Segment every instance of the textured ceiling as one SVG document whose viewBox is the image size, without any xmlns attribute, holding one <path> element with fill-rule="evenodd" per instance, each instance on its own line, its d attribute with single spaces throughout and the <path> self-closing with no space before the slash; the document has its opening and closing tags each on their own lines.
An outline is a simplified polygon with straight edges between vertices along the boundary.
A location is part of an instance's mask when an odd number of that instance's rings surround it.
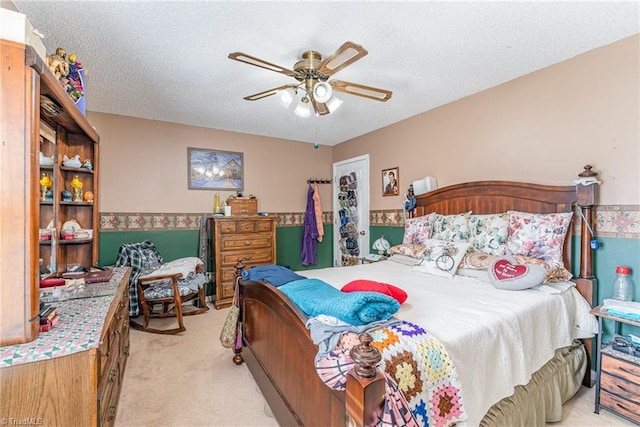
<svg viewBox="0 0 640 427">
<path fill-rule="evenodd" d="M 167 1 L 13 1 L 16 6 L 45 37 L 44 42 L 50 54 L 59 46 L 76 55 L 87 70 L 87 110 L 117 114 L 328 145 L 332 146 L 625 37 L 640 32 L 640 2 L 477 2 L 385 2 Z M 299 118 L 271 97 L 251 102 L 242 97 L 296 81 L 290 77 L 228 59 L 229 52 L 240 51 L 291 69 L 304 50 L 316 50 L 326 57 L 345 41 L 352 41 L 365 47 L 370 54 L 334 75 L 338 79 L 391 90 L 394 96 L 385 103 L 345 94 L 338 95 L 345 103 L 329 116 Z"/>
</svg>

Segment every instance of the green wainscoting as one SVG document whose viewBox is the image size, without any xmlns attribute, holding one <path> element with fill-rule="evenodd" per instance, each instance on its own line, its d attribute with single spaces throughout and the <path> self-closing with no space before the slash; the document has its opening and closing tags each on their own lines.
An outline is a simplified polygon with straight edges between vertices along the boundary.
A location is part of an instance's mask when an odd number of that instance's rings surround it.
<svg viewBox="0 0 640 427">
<path fill-rule="evenodd" d="M 99 237 L 99 265 L 104 266 L 114 264 L 121 244 L 138 242 L 148 239 L 154 243 L 162 255 L 165 261 L 169 261 L 186 256 L 199 256 L 199 230 L 169 230 L 167 231 L 120 231 L 100 232 Z M 318 264 L 306 267 L 301 265 L 302 227 L 297 226 L 277 227 L 276 232 L 277 263 L 288 267 L 294 270 L 302 270 L 329 267 L 333 264 L 332 258 L 333 246 L 333 225 L 325 224 L 325 235 L 322 242 L 317 242 L 317 254 Z"/>
<path fill-rule="evenodd" d="M 111 265 L 115 263 L 120 245 L 124 243 L 131 243 L 140 242 L 147 239 L 153 242 L 166 262 L 179 258 L 189 256 L 199 256 L 199 230 L 172 230 L 170 231 L 124 231 L 100 232 L 99 237 L 99 266 Z"/>
</svg>

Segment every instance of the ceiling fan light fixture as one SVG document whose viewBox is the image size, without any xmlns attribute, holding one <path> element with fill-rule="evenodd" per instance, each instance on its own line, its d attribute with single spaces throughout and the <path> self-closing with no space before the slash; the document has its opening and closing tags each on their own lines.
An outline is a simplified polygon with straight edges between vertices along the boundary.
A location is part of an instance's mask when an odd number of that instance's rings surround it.
<svg viewBox="0 0 640 427">
<path fill-rule="evenodd" d="M 308 117 L 311 115 L 311 111 L 312 109 L 308 98 L 305 95 L 299 102 L 295 109 L 294 108 L 294 113 L 298 116 L 304 118 Z"/>
<path fill-rule="evenodd" d="M 333 90 L 330 84 L 326 82 L 316 82 L 313 88 L 313 96 L 316 102 L 325 103 L 331 99 L 333 92 Z"/>
<path fill-rule="evenodd" d="M 279 91 L 279 100 L 281 104 L 287 108 L 289 107 L 295 98 L 296 92 L 293 88 L 289 87 L 289 88 Z"/>
<path fill-rule="evenodd" d="M 329 111 L 334 112 L 342 105 L 343 101 L 333 96 L 330 100 L 326 102 L 327 107 Z"/>
</svg>

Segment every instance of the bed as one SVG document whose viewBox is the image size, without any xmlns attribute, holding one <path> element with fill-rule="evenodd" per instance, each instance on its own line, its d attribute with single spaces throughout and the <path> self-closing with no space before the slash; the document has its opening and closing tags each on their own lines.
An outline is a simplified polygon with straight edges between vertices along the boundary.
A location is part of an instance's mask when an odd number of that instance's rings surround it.
<svg viewBox="0 0 640 427">
<path fill-rule="evenodd" d="M 592 257 L 589 240 L 596 185 L 592 183 L 595 173 L 587 166 L 572 186 L 554 186 L 508 181 L 479 181 L 448 186 L 417 197 L 417 217 L 434 212 L 447 216 L 469 212 L 480 215 L 514 211 L 545 214 L 576 211 L 583 219 L 579 231 L 579 272 L 566 292 L 551 293 L 535 291 L 513 292 L 500 291 L 476 279 L 459 277 L 434 279 L 426 286 L 402 282 L 404 276 L 410 277 L 407 266 L 387 261 L 357 266 L 304 271 L 305 276 L 319 278 L 338 288 L 354 278 L 369 278 L 407 288 L 410 297 L 397 314 L 398 318 L 426 322 L 450 353 L 460 377 L 467 418 L 457 425 L 504 425 L 515 421 L 542 425 L 547 421 L 558 421 L 561 416 L 561 405 L 574 394 L 581 383 L 590 387 L 591 339 L 573 340 L 580 304 L 591 307 L 595 280 L 592 274 Z M 367 366 L 352 371 L 346 392 L 331 390 L 319 377 L 313 362 L 318 350 L 305 326 L 308 317 L 277 288 L 265 282 L 241 280 L 239 276 L 243 347 L 235 350 L 234 359 L 235 364 L 246 363 L 280 425 L 344 425 L 346 419 L 352 425 L 367 425 L 380 407 L 379 377 L 367 378 Z M 464 310 L 481 310 L 483 295 L 491 295 L 484 300 L 498 301 L 510 317 L 511 308 L 525 303 L 540 306 L 546 315 L 532 314 L 537 308 L 525 309 L 523 316 L 542 323 L 556 311 L 572 310 L 568 321 L 559 317 L 558 324 L 546 326 L 551 335 L 541 336 L 539 330 L 513 330 L 513 324 L 504 328 L 507 332 L 499 332 L 502 320 L 491 316 L 484 333 L 488 341 L 471 341 L 465 328 L 470 322 L 464 316 Z M 513 356 L 511 348 L 501 355 L 495 347 L 507 347 L 494 339 L 501 333 L 521 337 L 519 357 Z M 580 380 L 560 385 L 563 390 L 551 400 L 542 390 L 559 385 L 552 383 L 562 369 Z M 490 361 L 481 357 L 518 359 L 517 365 L 501 371 L 498 381 L 487 375 L 497 375 Z M 574 227 L 569 225 L 562 249 L 562 260 L 570 271 Z M 471 306 L 445 319 L 450 309 L 456 306 L 455 298 L 471 301 Z M 468 324 L 457 329 L 450 326 L 457 318 Z M 500 292 L 520 302 L 500 301 Z M 531 346 L 543 348 L 540 352 L 532 352 Z M 473 363 L 474 354 L 480 356 L 479 362 Z M 420 300 L 427 301 L 427 306 L 419 306 Z M 517 329 L 521 319 L 514 321 Z M 239 274 L 243 266 L 239 259 Z"/>
</svg>

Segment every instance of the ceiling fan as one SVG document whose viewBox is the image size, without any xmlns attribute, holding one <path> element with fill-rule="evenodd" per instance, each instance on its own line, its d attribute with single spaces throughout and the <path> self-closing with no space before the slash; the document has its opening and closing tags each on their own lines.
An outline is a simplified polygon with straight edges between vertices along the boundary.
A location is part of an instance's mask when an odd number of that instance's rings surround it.
<svg viewBox="0 0 640 427">
<path fill-rule="evenodd" d="M 334 74 L 368 54 L 367 50 L 361 46 L 352 42 L 346 42 L 331 55 L 324 60 L 319 52 L 310 50 L 303 53 L 300 60 L 294 64 L 293 69 L 289 69 L 241 52 L 236 52 L 229 54 L 228 58 L 276 72 L 295 78 L 298 82 L 277 87 L 244 97 L 245 100 L 254 101 L 279 93 L 289 104 L 300 90 L 303 94 L 299 105 L 308 109 L 309 103 L 316 115 L 324 115 L 329 114 L 333 91 L 341 92 L 383 102 L 391 98 L 392 92 L 387 90 L 339 80 L 329 80 Z"/>
</svg>

